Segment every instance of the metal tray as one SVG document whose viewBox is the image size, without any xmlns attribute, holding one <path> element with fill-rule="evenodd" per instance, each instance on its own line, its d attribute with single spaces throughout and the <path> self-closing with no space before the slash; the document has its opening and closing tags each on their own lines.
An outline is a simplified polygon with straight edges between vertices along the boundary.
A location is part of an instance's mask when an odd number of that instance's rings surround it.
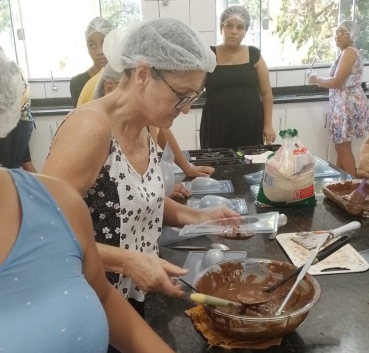
<svg viewBox="0 0 369 353">
<path fill-rule="evenodd" d="M 190 270 L 186 275 L 181 277 L 182 279 L 191 284 L 192 284 L 194 279 L 198 273 L 202 271 L 201 264 L 202 258 L 206 251 L 189 251 L 188 255 L 184 264 L 183 268 Z M 228 251 L 224 253 L 226 260 L 231 260 L 243 258 L 246 258 L 247 252 L 245 251 Z"/>
</svg>

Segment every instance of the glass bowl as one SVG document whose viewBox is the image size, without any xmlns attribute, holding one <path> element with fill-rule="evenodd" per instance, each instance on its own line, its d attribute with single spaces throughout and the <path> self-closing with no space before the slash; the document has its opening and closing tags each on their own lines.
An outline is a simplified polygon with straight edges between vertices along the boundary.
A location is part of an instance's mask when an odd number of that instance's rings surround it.
<svg viewBox="0 0 369 353">
<path fill-rule="evenodd" d="M 204 310 L 213 325 L 219 330 L 229 336 L 242 340 L 257 340 L 262 341 L 285 336 L 300 326 L 306 318 L 310 311 L 319 300 L 321 292 L 319 284 L 311 275 L 307 274 L 297 287 L 281 316 L 274 315 L 293 284 L 296 277 L 288 281 L 273 293 L 272 301 L 266 304 L 267 310 L 255 317 L 255 307 L 251 306 L 243 311 L 236 309 L 217 307 L 204 304 Z M 267 277 L 270 282 L 265 286 L 269 286 L 282 278 L 284 273 L 288 273 L 297 268 L 289 263 L 265 259 L 238 259 L 221 262 L 213 265 L 200 272 L 193 281 L 193 286 L 201 293 L 209 295 L 222 297 L 219 291 L 228 293 L 226 298 L 237 302 L 237 298 L 232 298 L 233 289 L 240 288 L 240 282 L 249 281 L 249 274 L 261 283 Z"/>
</svg>

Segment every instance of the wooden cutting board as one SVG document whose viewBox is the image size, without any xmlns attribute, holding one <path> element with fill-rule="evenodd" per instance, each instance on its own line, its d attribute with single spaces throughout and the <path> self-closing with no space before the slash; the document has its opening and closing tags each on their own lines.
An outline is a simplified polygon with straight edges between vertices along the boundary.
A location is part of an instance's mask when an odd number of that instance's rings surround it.
<svg viewBox="0 0 369 353">
<path fill-rule="evenodd" d="M 312 275 L 316 275 L 337 274 L 342 273 L 363 272 L 369 269 L 369 263 L 349 244 L 347 244 L 329 257 L 309 268 L 308 273 Z M 284 233 L 282 234 L 278 234 L 276 238 L 294 265 L 298 267 L 302 266 L 305 262 L 310 252 L 302 246 L 291 240 L 291 238 L 295 237 L 297 233 Z"/>
</svg>

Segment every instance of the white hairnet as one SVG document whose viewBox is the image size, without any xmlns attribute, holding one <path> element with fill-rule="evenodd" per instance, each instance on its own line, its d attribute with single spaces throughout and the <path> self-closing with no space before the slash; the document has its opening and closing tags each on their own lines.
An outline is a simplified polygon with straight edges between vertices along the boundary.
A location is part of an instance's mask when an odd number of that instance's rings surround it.
<svg viewBox="0 0 369 353">
<path fill-rule="evenodd" d="M 21 113 L 21 99 L 23 92 L 23 83 L 21 73 L 17 65 L 8 59 L 0 46 L 0 138 L 6 137 L 9 132 L 15 127 L 20 119 Z"/>
<path fill-rule="evenodd" d="M 234 20 L 232 19 L 238 20 L 244 23 L 246 29 L 247 31 L 250 25 L 250 17 L 249 13 L 245 7 L 243 6 L 238 5 L 234 5 L 227 8 L 222 12 L 220 19 L 220 23 L 221 27 L 227 20 Z"/>
<path fill-rule="evenodd" d="M 170 18 L 161 18 L 131 24 L 127 29 L 115 29 L 107 35 L 104 41 L 103 50 L 104 54 L 113 70 L 119 72 L 136 67 L 139 62 L 147 63 L 150 67 L 154 67 L 159 70 L 193 71 L 197 70 L 211 72 L 215 69 L 216 63 L 215 55 L 211 50 L 209 45 L 203 37 L 195 30 L 178 20 Z"/>
<path fill-rule="evenodd" d="M 346 30 L 350 35 L 350 39 L 353 43 L 354 42 L 360 37 L 360 30 L 358 25 L 356 22 L 349 20 L 344 20 L 339 24 L 337 28 L 340 27 L 345 28 Z"/>
<path fill-rule="evenodd" d="M 107 64 L 104 69 L 96 86 L 93 92 L 93 100 L 101 98 L 104 96 L 104 85 L 105 81 L 109 79 L 118 84 L 123 74 L 123 72 L 119 73 L 115 71 L 111 68 L 109 64 Z"/>
<path fill-rule="evenodd" d="M 101 17 L 96 17 L 90 21 L 85 32 L 85 36 L 86 42 L 88 39 L 93 33 L 98 32 L 103 34 L 106 36 L 112 29 L 113 31 L 113 25 L 107 20 Z"/>
</svg>

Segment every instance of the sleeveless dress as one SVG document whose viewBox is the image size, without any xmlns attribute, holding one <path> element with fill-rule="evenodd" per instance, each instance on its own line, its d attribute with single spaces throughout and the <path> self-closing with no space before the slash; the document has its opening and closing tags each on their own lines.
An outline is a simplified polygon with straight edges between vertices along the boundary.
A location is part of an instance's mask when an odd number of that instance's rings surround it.
<svg viewBox="0 0 369 353">
<path fill-rule="evenodd" d="M 233 65 L 217 65 L 213 73 L 208 73 L 205 87 L 207 96 L 205 105 L 203 109 L 200 130 L 200 138 L 201 148 L 216 148 L 246 146 L 262 144 L 263 140 L 262 136 L 263 124 L 263 108 L 258 87 L 258 78 L 256 70 L 254 66 L 258 61 L 260 57 L 260 51 L 255 47 L 249 45 L 249 63 Z M 211 47 L 211 48 L 216 55 L 216 47 Z"/>
<path fill-rule="evenodd" d="M 149 163 L 146 171 L 143 176 L 136 172 L 122 151 L 114 137 L 112 135 L 109 154 L 94 184 L 87 192 L 84 199 L 88 207 L 93 221 L 95 240 L 101 243 L 132 251 L 143 252 L 157 256 L 159 252 L 158 241 L 162 231 L 164 200 L 165 200 L 163 179 L 155 146 L 150 134 L 148 134 Z M 127 298 L 132 298 L 140 302 L 144 301 L 145 295 L 131 279 L 121 274 L 106 271 L 107 279 Z M 88 110 L 100 111 L 93 108 L 81 108 L 72 112 L 64 121 L 77 111 Z"/>
<path fill-rule="evenodd" d="M 369 121 L 368 102 L 365 94 L 361 86 L 363 71 L 363 60 L 359 50 L 354 47 L 349 47 L 356 52 L 357 58 L 348 77 L 343 85 L 339 88 L 329 90 L 330 108 L 330 121 L 328 142 L 338 144 L 356 139 L 365 138 L 369 129 Z M 330 69 L 330 76 L 334 77 L 342 52 Z"/>
<path fill-rule="evenodd" d="M 79 243 L 55 201 L 43 185 L 32 175 L 20 170 L 8 170 L 15 184 L 21 205 L 22 217 L 20 229 L 13 247 L 3 263 L 0 263 L 0 352 L 9 353 L 35 352 L 40 353 L 64 353 L 68 352 L 91 353 L 106 352 L 109 338 L 108 324 L 104 310 L 95 292 L 86 281 L 82 273 L 82 253 Z"/>
</svg>

